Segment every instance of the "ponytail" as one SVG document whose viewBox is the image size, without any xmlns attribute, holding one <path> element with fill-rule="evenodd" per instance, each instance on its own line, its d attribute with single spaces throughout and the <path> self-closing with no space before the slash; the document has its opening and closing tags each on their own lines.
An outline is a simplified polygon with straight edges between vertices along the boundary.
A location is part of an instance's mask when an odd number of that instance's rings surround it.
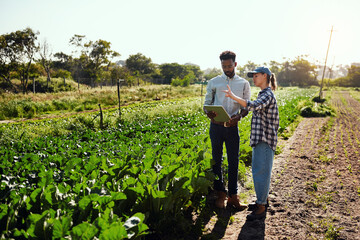
<svg viewBox="0 0 360 240">
<path fill-rule="evenodd" d="M 270 81 L 271 87 L 271 88 L 274 92 L 277 88 L 277 82 L 274 74 L 272 72 L 271 76 L 267 75 L 267 79 L 269 83 Z"/>
</svg>

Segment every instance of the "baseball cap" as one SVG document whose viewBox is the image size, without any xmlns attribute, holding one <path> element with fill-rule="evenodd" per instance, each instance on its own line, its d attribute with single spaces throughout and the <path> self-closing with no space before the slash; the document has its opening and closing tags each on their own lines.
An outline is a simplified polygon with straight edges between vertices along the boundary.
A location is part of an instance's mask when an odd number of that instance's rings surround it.
<svg viewBox="0 0 360 240">
<path fill-rule="evenodd" d="M 250 78 L 252 78 L 255 73 L 265 73 L 269 75 L 270 77 L 272 73 L 271 72 L 269 69 L 270 68 L 264 67 L 259 67 L 254 70 L 247 73 L 247 76 Z"/>
</svg>

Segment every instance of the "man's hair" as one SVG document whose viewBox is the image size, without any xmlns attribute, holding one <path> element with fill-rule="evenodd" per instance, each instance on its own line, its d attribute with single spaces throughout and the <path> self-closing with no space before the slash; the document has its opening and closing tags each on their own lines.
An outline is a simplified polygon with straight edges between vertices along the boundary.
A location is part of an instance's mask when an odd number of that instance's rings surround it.
<svg viewBox="0 0 360 240">
<path fill-rule="evenodd" d="M 225 51 L 220 54 L 220 59 L 221 61 L 224 60 L 232 59 L 233 61 L 234 62 L 235 62 L 236 54 L 234 52 L 230 51 Z"/>
</svg>

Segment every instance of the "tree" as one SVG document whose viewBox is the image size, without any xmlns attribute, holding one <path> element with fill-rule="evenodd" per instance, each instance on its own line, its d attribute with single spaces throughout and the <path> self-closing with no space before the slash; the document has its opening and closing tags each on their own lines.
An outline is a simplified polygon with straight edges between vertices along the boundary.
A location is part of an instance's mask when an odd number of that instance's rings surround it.
<svg viewBox="0 0 360 240">
<path fill-rule="evenodd" d="M 277 77 L 277 81 L 279 85 L 284 86 L 291 86 L 292 84 L 292 82 L 290 76 L 292 70 L 292 66 L 290 62 L 289 61 L 285 61 L 282 65 L 282 70 L 278 73 Z"/>
<path fill-rule="evenodd" d="M 54 57 L 59 60 L 54 60 L 53 63 L 53 67 L 56 69 L 63 69 L 69 71 L 71 71 L 73 59 L 72 56 L 66 54 L 62 52 L 57 52 L 59 53 L 55 53 L 54 56 Z"/>
<path fill-rule="evenodd" d="M 286 86 L 301 86 L 301 87 L 314 85 L 318 85 L 316 78 L 316 66 L 312 64 L 301 56 L 290 62 L 286 60 L 283 64 L 282 70 L 278 74 L 278 78 L 277 78 L 279 85 Z"/>
<path fill-rule="evenodd" d="M 50 70 L 51 72 L 52 60 L 53 54 L 46 40 L 44 40 L 39 46 L 40 52 L 39 50 L 40 59 L 38 60 L 41 64 L 46 72 L 47 78 L 47 90 L 49 86 L 49 82 L 51 81 Z"/>
<path fill-rule="evenodd" d="M 275 76 L 279 76 L 278 75 L 282 68 L 282 64 L 279 63 L 275 61 L 270 61 L 269 66 L 270 71 L 273 73 L 274 73 Z"/>
<path fill-rule="evenodd" d="M 53 77 L 70 78 L 72 78 L 72 73 L 70 72 L 74 72 L 75 67 L 74 66 L 74 62 L 73 57 L 62 52 L 59 52 L 54 54 L 54 58 L 55 58 L 52 62 L 52 66 L 54 70 Z"/>
<path fill-rule="evenodd" d="M 95 42 L 90 42 L 84 46 L 89 47 L 90 47 L 90 55 L 89 53 L 91 63 L 94 67 L 94 73 L 96 77 L 100 77 L 98 75 L 101 71 L 100 67 L 104 66 L 108 66 L 108 64 L 110 64 L 112 58 L 116 57 L 121 55 L 118 52 L 111 50 L 111 43 L 101 39 Z"/>
<path fill-rule="evenodd" d="M 131 72 L 141 74 L 139 75 L 151 74 L 155 72 L 155 64 L 153 64 L 151 58 L 147 58 L 147 57 L 140 53 L 138 53 L 134 55 L 130 55 L 128 59 L 125 61 L 126 65 L 126 66 Z"/>
<path fill-rule="evenodd" d="M 293 64 L 294 70 L 291 75 L 294 84 L 298 86 L 304 87 L 305 86 L 318 85 L 318 82 L 316 81 L 315 70 L 316 66 L 311 64 L 310 62 L 301 57 L 297 57 L 297 59 L 292 62 Z"/>
<path fill-rule="evenodd" d="M 36 43 L 38 32 L 35 33 L 31 28 L 26 28 L 25 30 L 21 31 L 17 31 L 16 34 L 17 34 L 19 39 L 21 39 L 21 52 L 20 52 L 22 59 L 22 61 L 20 65 L 19 70 L 21 73 L 21 84 L 23 89 L 23 93 L 26 93 L 29 79 L 30 68 L 36 54 L 39 48 L 37 44 Z"/>
<path fill-rule="evenodd" d="M 237 69 L 239 72 L 239 76 L 244 78 L 248 80 L 251 85 L 253 85 L 253 81 L 252 78 L 248 78 L 247 75 L 248 72 L 253 71 L 256 67 L 260 66 L 251 61 L 249 61 L 243 66 L 238 66 Z"/>
<path fill-rule="evenodd" d="M 70 39 L 69 43 L 79 49 L 80 54 L 79 58 L 74 60 L 74 65 L 72 65 L 76 68 L 76 72 L 80 70 L 85 72 L 90 78 L 95 78 L 95 80 L 100 80 L 102 74 L 102 68 L 107 67 L 111 62 L 112 58 L 120 56 L 118 52 L 111 50 L 111 43 L 100 39 L 95 42 L 91 41 L 84 43 L 83 42 L 86 36 L 82 35 L 75 35 Z"/>
<path fill-rule="evenodd" d="M 200 67 L 198 65 L 187 63 L 189 64 L 185 64 L 186 67 L 188 71 L 188 74 L 186 75 L 191 75 L 193 72 L 194 77 L 190 77 L 189 80 L 190 78 L 190 83 L 194 83 L 196 79 L 199 81 L 200 81 L 200 78 L 201 80 L 204 73 L 205 72 L 201 71 Z"/>
<path fill-rule="evenodd" d="M 125 67 L 120 66 L 115 64 L 111 64 L 109 69 L 111 73 L 111 79 L 119 80 L 120 79 L 124 79 L 127 85 L 130 86 L 134 85 L 135 81 L 135 77 L 131 75 L 131 74 L 130 70 Z"/>
<path fill-rule="evenodd" d="M 360 66 L 351 65 L 350 69 L 349 67 L 348 69 L 348 73 L 346 77 L 342 77 L 335 80 L 336 83 L 341 86 L 352 87 L 360 87 Z"/>
<path fill-rule="evenodd" d="M 239 71 L 239 76 L 244 78 L 248 78 L 247 75 L 247 74 L 249 71 L 253 71 L 257 66 L 258 68 L 258 65 L 251 61 L 249 61 L 243 66 L 237 66 L 237 70 Z"/>
<path fill-rule="evenodd" d="M 204 72 L 204 78 L 207 80 L 209 80 L 217 76 L 222 74 L 222 71 L 220 69 L 216 68 L 208 68 L 210 69 L 206 69 Z"/>
<path fill-rule="evenodd" d="M 38 47 L 36 43 L 38 32 L 36 33 L 30 28 L 26 28 L 26 29 L 13 32 L 9 34 L 2 35 L 0 39 L 1 48 L 0 53 L 0 69 L 1 77 L 10 85 L 15 89 L 11 81 L 11 72 L 17 71 L 19 77 L 21 81 L 21 85 L 24 93 L 25 93 L 27 88 L 29 77 L 30 68 L 33 61 L 35 53 L 38 51 Z"/>
<path fill-rule="evenodd" d="M 166 83 L 171 83 L 171 80 L 177 78 L 182 79 L 191 72 L 187 66 L 178 64 L 179 63 L 164 63 L 166 64 L 162 64 L 158 67 L 160 68 L 161 75 L 166 81 Z"/>
<path fill-rule="evenodd" d="M 14 33 L 10 33 L 10 34 L 1 35 L 0 38 L 0 77 L 7 82 L 9 86 L 13 89 L 16 94 L 18 92 L 17 91 L 11 81 L 11 72 L 15 70 L 19 64 L 20 60 L 20 55 L 19 53 L 21 48 L 20 41 L 19 41 Z"/>
</svg>

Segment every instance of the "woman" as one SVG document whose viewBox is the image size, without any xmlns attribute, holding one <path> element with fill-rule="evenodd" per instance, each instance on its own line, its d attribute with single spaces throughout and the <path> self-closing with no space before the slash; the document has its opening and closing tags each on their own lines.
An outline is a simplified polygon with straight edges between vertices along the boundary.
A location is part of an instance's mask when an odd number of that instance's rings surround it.
<svg viewBox="0 0 360 240">
<path fill-rule="evenodd" d="M 252 161 L 252 171 L 255 190 L 257 199 L 254 211 L 246 217 L 249 220 L 261 219 L 266 216 L 267 202 L 269 191 L 272 166 L 277 143 L 277 133 L 279 126 L 279 116 L 277 102 L 272 90 L 275 90 L 277 86 L 275 77 L 267 67 L 258 67 L 254 71 L 247 73 L 248 77 L 252 77 L 255 85 L 261 89 L 256 100 L 254 101 L 245 100 L 234 95 L 229 86 L 227 86 L 229 90 L 224 90 L 226 97 L 230 97 L 248 110 L 253 112 L 251 126 L 250 144 L 253 148 Z"/>
</svg>

